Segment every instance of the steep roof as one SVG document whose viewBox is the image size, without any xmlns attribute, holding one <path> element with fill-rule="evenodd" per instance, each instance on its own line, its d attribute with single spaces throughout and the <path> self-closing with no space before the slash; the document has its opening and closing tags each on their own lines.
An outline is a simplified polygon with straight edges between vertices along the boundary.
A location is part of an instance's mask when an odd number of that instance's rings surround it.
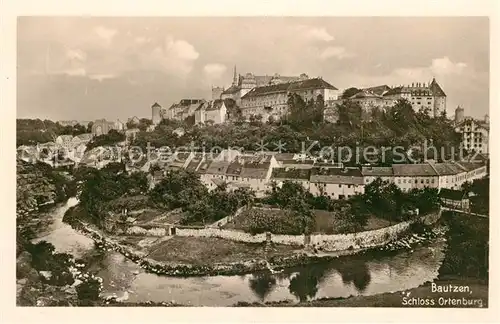
<svg viewBox="0 0 500 324">
<path fill-rule="evenodd" d="M 377 176 L 375 177 L 384 176 L 393 176 L 393 168 L 391 167 L 367 166 L 369 167 L 362 167 L 361 172 L 363 176 Z"/>
<path fill-rule="evenodd" d="M 361 172 L 358 168 L 312 168 L 311 171 L 310 181 L 315 182 L 335 184 L 349 184 L 360 185 L 364 183 L 363 178 Z"/>
<path fill-rule="evenodd" d="M 242 172 L 243 168 L 243 164 L 236 160 L 232 162 L 231 162 L 228 167 L 226 173 L 229 176 L 239 176 Z"/>
<path fill-rule="evenodd" d="M 338 90 L 337 88 L 332 85 L 321 78 L 311 78 L 313 79 L 308 79 L 296 82 L 290 83 L 290 87 L 289 89 L 290 91 L 306 89 L 327 89 Z"/>
<path fill-rule="evenodd" d="M 296 91 L 308 89 L 328 89 L 339 90 L 327 82 L 320 78 L 312 78 L 314 79 L 309 79 L 287 83 L 282 83 L 278 84 L 259 87 L 254 88 L 242 97 L 242 99 L 252 97 L 264 95 L 272 93 L 281 92 Z"/>
<path fill-rule="evenodd" d="M 429 87 L 434 96 L 446 96 L 446 95 L 440 86 L 435 79 L 434 77 Z"/>
<path fill-rule="evenodd" d="M 393 171 L 395 176 L 436 176 L 437 174 L 435 170 L 428 164 L 392 164 Z"/>
<path fill-rule="evenodd" d="M 195 172 L 196 171 L 197 171 L 199 167 L 202 163 L 204 160 L 204 154 L 202 153 L 195 153 L 195 154 L 189 163 L 186 167 L 186 170 Z"/>
<path fill-rule="evenodd" d="M 245 163 L 241 172 L 241 177 L 248 178 L 253 178 L 262 179 L 266 178 L 268 172 L 270 167 L 270 163 L 268 162 L 248 162 L 250 163 Z"/>
<path fill-rule="evenodd" d="M 233 94 L 238 92 L 241 88 L 237 86 L 233 85 L 231 86 L 227 89 L 222 92 L 222 94 Z"/>
<path fill-rule="evenodd" d="M 460 173 L 464 171 L 459 168 L 459 167 L 451 163 L 434 163 L 430 165 L 434 168 L 438 175 L 442 176 L 449 175 L 455 175 Z"/>
<path fill-rule="evenodd" d="M 205 173 L 209 174 L 224 175 L 225 175 L 230 164 L 231 163 L 225 160 L 213 160 L 209 165 Z"/>
<path fill-rule="evenodd" d="M 315 162 L 314 160 L 308 159 L 309 160 L 303 159 L 292 159 L 290 160 L 282 160 L 279 162 L 283 165 L 305 165 L 312 166 Z"/>
<path fill-rule="evenodd" d="M 389 90 L 384 94 L 383 95 L 383 96 L 387 96 L 401 94 L 403 91 L 403 87 L 401 86 L 397 87 L 395 87 Z"/>
<path fill-rule="evenodd" d="M 156 102 L 152 105 L 153 109 L 155 107 L 160 107 L 161 109 L 161 105 L 160 105 Z"/>
<path fill-rule="evenodd" d="M 377 86 L 361 89 L 363 90 L 371 92 L 375 94 L 376 95 L 382 95 L 386 92 L 392 89 L 389 86 L 385 85 L 379 85 L 381 86 Z"/>
<path fill-rule="evenodd" d="M 457 164 L 458 164 L 464 168 L 468 171 L 472 171 L 478 169 L 482 167 L 484 167 L 484 165 L 483 163 L 469 162 L 464 162 L 460 161 L 462 162 L 457 162 Z"/>
<path fill-rule="evenodd" d="M 273 153 L 274 156 L 277 161 L 294 160 L 296 153 L 282 153 L 271 152 L 271 154 Z"/>
<path fill-rule="evenodd" d="M 439 196 L 442 198 L 453 200 L 462 200 L 468 198 L 465 192 L 457 190 L 448 189 L 446 188 L 442 188 L 439 193 Z"/>
<path fill-rule="evenodd" d="M 206 105 L 204 105 L 206 111 L 213 111 L 218 110 L 224 105 L 224 101 L 220 99 L 218 99 L 211 102 L 210 102 Z"/>
<path fill-rule="evenodd" d="M 368 90 L 363 90 L 355 94 L 348 98 L 351 99 L 370 98 L 381 98 L 381 95 L 376 94 Z"/>
<path fill-rule="evenodd" d="M 278 168 L 274 168 L 272 172 L 271 178 L 275 179 L 286 180 L 309 180 L 310 178 L 311 170 L 309 169 L 296 169 Z"/>
<path fill-rule="evenodd" d="M 57 137 L 59 138 L 64 142 L 68 142 L 72 140 L 73 138 L 73 136 L 71 135 L 61 135 Z"/>
<path fill-rule="evenodd" d="M 74 137 L 77 138 L 82 141 L 89 141 L 93 138 L 93 134 L 91 133 L 83 133 L 85 134 L 81 134 Z"/>
<path fill-rule="evenodd" d="M 196 172 L 200 173 L 204 173 L 209 169 L 211 164 L 213 161 L 212 159 L 207 156 L 200 162 L 200 163 L 197 168 Z"/>
</svg>

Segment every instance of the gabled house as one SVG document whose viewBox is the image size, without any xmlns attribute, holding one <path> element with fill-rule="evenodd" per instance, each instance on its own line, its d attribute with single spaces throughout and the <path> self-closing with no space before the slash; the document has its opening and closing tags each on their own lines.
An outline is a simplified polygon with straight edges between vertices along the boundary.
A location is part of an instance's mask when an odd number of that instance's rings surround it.
<svg viewBox="0 0 500 324">
<path fill-rule="evenodd" d="M 324 194 L 329 196 L 334 199 L 349 199 L 351 196 L 364 193 L 364 185 L 363 176 L 359 168 L 329 168 L 315 167 L 311 169 L 310 183 L 311 181 L 310 192 L 315 195 L 320 195 Z"/>
<path fill-rule="evenodd" d="M 225 122 L 227 117 L 227 109 L 223 100 L 219 99 L 207 102 L 206 102 L 198 107 L 194 113 L 195 117 L 195 124 L 204 124 L 208 122 L 215 124 L 221 124 Z"/>
</svg>

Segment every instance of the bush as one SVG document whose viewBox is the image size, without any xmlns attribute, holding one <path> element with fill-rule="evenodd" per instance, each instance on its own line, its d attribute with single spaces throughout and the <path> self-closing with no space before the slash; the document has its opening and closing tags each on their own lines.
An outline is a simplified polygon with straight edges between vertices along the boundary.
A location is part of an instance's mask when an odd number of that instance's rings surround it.
<svg viewBox="0 0 500 324">
<path fill-rule="evenodd" d="M 96 279 L 89 279 L 89 280 L 78 285 L 76 288 L 78 299 L 81 301 L 94 301 L 99 300 L 100 284 Z"/>
<path fill-rule="evenodd" d="M 299 235 L 305 233 L 310 233 L 314 227 L 314 220 L 312 217 L 304 216 L 296 212 L 287 210 L 283 211 L 276 211 L 252 210 L 252 214 L 249 218 L 250 224 L 248 230 L 251 234 L 257 234 L 266 232 L 270 232 L 276 234 Z"/>
</svg>

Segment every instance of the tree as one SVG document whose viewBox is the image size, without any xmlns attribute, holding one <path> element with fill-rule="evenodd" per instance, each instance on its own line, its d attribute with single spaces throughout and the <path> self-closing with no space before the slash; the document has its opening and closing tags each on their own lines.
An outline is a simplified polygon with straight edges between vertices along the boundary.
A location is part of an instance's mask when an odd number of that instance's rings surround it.
<svg viewBox="0 0 500 324">
<path fill-rule="evenodd" d="M 178 171 L 169 171 L 166 175 L 155 187 L 151 192 L 151 198 L 153 202 L 168 209 L 183 208 L 188 206 L 193 202 L 199 200 L 203 197 L 208 195 L 208 190 L 201 182 L 196 174 L 182 170 Z"/>
<path fill-rule="evenodd" d="M 350 212 L 352 215 L 352 219 L 355 225 L 360 229 L 367 225 L 368 220 L 371 215 L 369 206 L 362 195 L 358 194 L 354 196 L 349 200 L 350 206 Z"/>
<path fill-rule="evenodd" d="M 360 89 L 354 87 L 350 87 L 345 90 L 344 91 L 341 96 L 342 99 L 347 99 L 361 91 Z"/>
<path fill-rule="evenodd" d="M 95 123 L 91 121 L 91 122 L 88 123 L 86 130 L 87 133 L 92 133 L 92 128 L 94 124 Z"/>
<path fill-rule="evenodd" d="M 94 148 L 102 146 L 110 146 L 115 145 L 121 142 L 125 141 L 125 134 L 121 133 L 116 130 L 112 129 L 106 134 L 101 135 L 94 138 L 93 139 L 90 143 L 88 143 L 86 147 L 86 151 L 89 151 Z"/>
<path fill-rule="evenodd" d="M 77 295 L 79 300 L 84 302 L 95 301 L 99 300 L 100 287 L 100 283 L 98 280 L 94 279 L 88 279 L 87 281 L 83 282 L 77 286 L 76 287 Z"/>
</svg>

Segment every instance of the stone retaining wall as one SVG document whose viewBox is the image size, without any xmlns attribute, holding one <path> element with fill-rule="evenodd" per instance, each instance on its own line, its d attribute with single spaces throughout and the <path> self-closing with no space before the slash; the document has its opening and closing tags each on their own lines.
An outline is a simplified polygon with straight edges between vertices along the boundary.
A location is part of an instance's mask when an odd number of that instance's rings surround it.
<svg viewBox="0 0 500 324">
<path fill-rule="evenodd" d="M 221 227 L 225 225 L 232 220 L 238 216 L 239 216 L 239 214 L 247 208 L 249 207 L 247 206 L 242 206 L 233 214 L 223 218 L 215 222 L 208 227 L 214 228 L 218 228 Z"/>
<path fill-rule="evenodd" d="M 214 237 L 236 241 L 250 243 L 260 243 L 266 241 L 266 234 L 260 234 L 254 235 L 240 231 L 233 230 L 219 229 L 213 228 L 197 229 L 193 229 L 177 228 L 176 235 L 180 236 L 201 237 Z"/>
<path fill-rule="evenodd" d="M 142 227 L 138 226 L 131 226 L 133 227 L 129 227 L 126 231 L 126 234 L 131 235 L 155 236 L 162 237 L 167 235 L 168 233 L 166 229 L 164 228 L 156 228 L 146 229 Z"/>
<path fill-rule="evenodd" d="M 304 246 L 305 245 L 329 252 L 346 250 L 351 249 L 362 249 L 380 246 L 397 239 L 398 237 L 406 232 L 414 221 L 407 221 L 380 229 L 356 233 L 328 235 L 324 234 L 315 234 L 309 236 L 309 242 L 305 244 L 307 237 L 304 235 L 281 235 L 271 234 L 271 241 L 278 244 Z M 251 243 L 261 243 L 266 241 L 266 233 L 254 235 L 240 231 L 223 229 L 206 228 L 204 229 L 177 229 L 176 234 L 180 236 L 203 237 L 215 237 L 235 241 Z M 431 214 L 420 217 L 425 224 L 433 224 L 440 218 L 441 212 Z"/>
</svg>

